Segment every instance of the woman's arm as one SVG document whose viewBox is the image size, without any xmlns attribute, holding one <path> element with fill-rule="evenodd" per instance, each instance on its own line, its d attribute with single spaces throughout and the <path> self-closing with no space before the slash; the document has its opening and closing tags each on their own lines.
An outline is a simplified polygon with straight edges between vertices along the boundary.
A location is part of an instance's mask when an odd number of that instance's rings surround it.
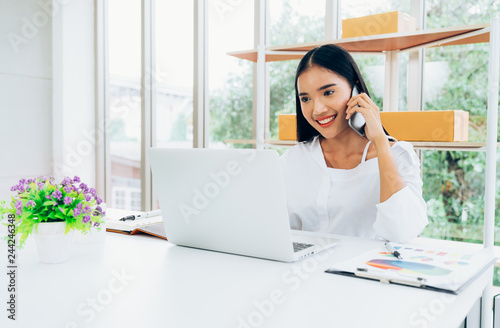
<svg viewBox="0 0 500 328">
<path fill-rule="evenodd" d="M 419 235 L 428 223 L 426 203 L 422 196 L 422 182 L 420 172 L 420 163 L 418 158 L 415 153 L 411 144 L 406 142 L 398 142 L 398 144 L 393 146 L 391 150 L 400 176 L 406 186 L 396 192 L 385 201 L 376 205 L 377 209 L 377 217 L 374 225 L 374 229 L 379 236 L 389 240 L 403 242 L 407 241 Z"/>
<path fill-rule="evenodd" d="M 420 163 L 413 150 L 411 144 L 400 142 L 396 158 L 381 124 L 379 109 L 365 93 L 352 97 L 348 103 L 347 118 L 351 116 L 353 112 L 361 112 L 366 121 L 365 133 L 367 137 L 376 146 L 379 167 L 380 181 L 380 203 L 376 205 L 377 209 L 377 217 L 373 227 L 377 234 L 384 239 L 403 242 L 418 236 L 429 222 L 426 213 L 427 207 L 422 195 L 422 183 L 420 175 Z"/>
<path fill-rule="evenodd" d="M 391 146 L 388 140 L 381 123 L 380 113 L 379 108 L 365 92 L 351 98 L 347 104 L 348 107 L 346 111 L 347 115 L 346 120 L 355 112 L 360 112 L 365 119 L 366 123 L 365 130 L 366 136 L 376 146 L 380 175 L 380 203 L 384 202 L 397 192 L 406 186 L 404 181 L 399 172 L 391 150 Z"/>
<path fill-rule="evenodd" d="M 393 156 L 390 143 L 385 135 L 384 135 L 375 140 L 371 141 L 375 144 L 377 151 L 380 180 L 380 202 L 382 203 L 389 199 L 394 194 L 404 188 L 406 185 L 399 171 Z"/>
</svg>

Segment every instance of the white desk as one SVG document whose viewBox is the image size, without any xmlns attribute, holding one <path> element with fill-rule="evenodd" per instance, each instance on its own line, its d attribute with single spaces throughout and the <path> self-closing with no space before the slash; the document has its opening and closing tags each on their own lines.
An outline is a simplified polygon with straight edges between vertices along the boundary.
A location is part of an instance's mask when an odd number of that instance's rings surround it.
<svg viewBox="0 0 500 328">
<path fill-rule="evenodd" d="M 458 327 L 484 289 L 492 279 L 492 270 L 487 270 L 458 296 L 324 273 L 331 264 L 374 247 L 378 241 L 340 236 L 342 245 L 326 253 L 322 253 L 294 264 L 290 264 L 174 246 L 158 238 L 107 233 L 105 242 L 98 244 L 75 244 L 69 262 L 53 265 L 38 263 L 34 241 L 30 238 L 25 248 L 18 252 L 19 262 L 17 282 L 19 290 L 17 297 L 17 323 L 8 320 L 6 311 L 7 277 L 3 268 L 0 280 L 0 327 L 172 327 L 176 328 L 187 327 L 241 328 L 256 327 L 396 327 Z M 6 269 L 5 243 L 1 243 L 0 265 Z"/>
</svg>

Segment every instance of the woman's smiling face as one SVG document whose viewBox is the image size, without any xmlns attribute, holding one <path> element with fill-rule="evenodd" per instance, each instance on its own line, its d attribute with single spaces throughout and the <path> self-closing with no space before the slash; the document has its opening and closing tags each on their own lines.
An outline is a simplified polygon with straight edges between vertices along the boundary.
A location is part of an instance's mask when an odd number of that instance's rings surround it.
<svg viewBox="0 0 500 328">
<path fill-rule="evenodd" d="M 345 78 L 326 69 L 320 66 L 314 65 L 302 72 L 297 81 L 297 86 L 302 112 L 307 121 L 326 139 L 333 138 L 349 127 L 346 118 L 346 109 L 351 93 L 351 87 Z"/>
</svg>

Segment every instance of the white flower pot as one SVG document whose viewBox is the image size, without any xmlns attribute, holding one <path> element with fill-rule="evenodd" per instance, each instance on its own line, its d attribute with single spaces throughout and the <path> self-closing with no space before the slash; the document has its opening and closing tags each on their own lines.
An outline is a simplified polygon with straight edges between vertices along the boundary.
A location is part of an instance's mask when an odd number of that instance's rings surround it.
<svg viewBox="0 0 500 328">
<path fill-rule="evenodd" d="M 84 234 L 80 231 L 75 231 L 75 235 L 74 239 L 75 243 L 84 244 L 100 243 L 105 241 L 106 231 L 106 220 L 104 220 L 104 221 L 100 226 L 100 230 L 98 231 L 97 227 L 91 227 L 90 231 L 86 234 Z M 100 205 L 102 210 L 106 212 L 106 203 L 101 203 Z"/>
<path fill-rule="evenodd" d="M 74 236 L 74 230 L 71 230 L 65 235 L 66 222 L 43 222 L 38 225 L 38 231 L 33 231 L 39 256 L 40 262 L 45 263 L 61 263 L 67 261 Z"/>
</svg>

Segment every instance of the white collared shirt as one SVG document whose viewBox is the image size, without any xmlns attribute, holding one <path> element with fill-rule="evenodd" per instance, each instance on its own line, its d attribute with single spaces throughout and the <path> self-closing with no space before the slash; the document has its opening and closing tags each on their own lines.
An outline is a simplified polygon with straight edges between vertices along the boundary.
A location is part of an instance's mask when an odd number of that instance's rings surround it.
<svg viewBox="0 0 500 328">
<path fill-rule="evenodd" d="M 426 211 L 427 207 L 422 195 L 422 181 L 420 175 L 420 163 L 410 142 L 396 142 L 391 148 L 397 166 L 406 186 L 384 202 L 380 203 L 380 181 L 377 157 L 365 161 L 368 144 L 365 150 L 361 163 L 355 168 L 346 170 L 327 167 L 320 144 L 320 140 L 317 136 L 312 142 L 299 144 L 291 148 L 281 157 L 290 219 L 292 229 L 374 238 L 380 238 L 400 242 L 408 241 L 420 234 L 428 222 Z"/>
</svg>

